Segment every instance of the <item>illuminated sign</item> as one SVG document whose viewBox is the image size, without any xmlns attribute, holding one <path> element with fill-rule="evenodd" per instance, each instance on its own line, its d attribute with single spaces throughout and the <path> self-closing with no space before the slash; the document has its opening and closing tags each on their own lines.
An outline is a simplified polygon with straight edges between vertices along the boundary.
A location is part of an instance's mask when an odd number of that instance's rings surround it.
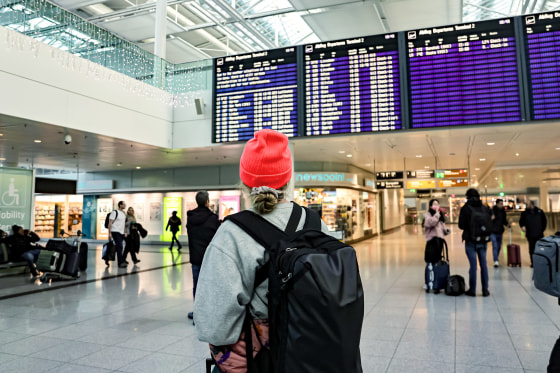
<svg viewBox="0 0 560 373">
<path fill-rule="evenodd" d="M 435 180 L 410 180 L 412 181 L 407 181 L 407 189 L 424 189 L 435 188 L 436 184 Z"/>
<path fill-rule="evenodd" d="M 417 170 L 415 171 L 407 171 L 407 179 L 430 179 L 434 178 L 435 174 L 435 170 Z"/>
<path fill-rule="evenodd" d="M 465 187 L 469 186 L 468 179 L 446 179 L 442 180 L 438 180 L 438 184 L 440 188 L 455 187 Z"/>
<path fill-rule="evenodd" d="M 449 170 L 437 170 L 435 176 L 435 177 L 440 179 L 447 178 L 467 178 L 468 176 L 468 170 L 464 169 L 453 169 Z"/>
<path fill-rule="evenodd" d="M 376 179 L 379 180 L 388 180 L 403 179 L 403 171 L 386 171 L 382 172 L 377 172 L 376 175 Z"/>
<path fill-rule="evenodd" d="M 172 215 L 172 211 L 177 211 L 177 217 L 181 218 L 182 214 L 182 197 L 164 197 L 163 203 L 164 205 L 163 235 L 161 237 L 162 241 L 171 241 L 173 234 L 169 231 L 166 230 L 167 224 L 168 224 L 168 220 Z M 181 226 L 179 226 L 179 231 L 176 233 L 178 237 L 181 233 Z"/>
<path fill-rule="evenodd" d="M 353 173 L 337 172 L 294 172 L 295 178 L 295 182 L 296 186 L 321 185 L 352 185 L 354 186 L 358 184 L 358 175 Z"/>
<path fill-rule="evenodd" d="M 377 189 L 398 189 L 403 188 L 403 181 L 378 181 L 376 184 Z"/>
</svg>

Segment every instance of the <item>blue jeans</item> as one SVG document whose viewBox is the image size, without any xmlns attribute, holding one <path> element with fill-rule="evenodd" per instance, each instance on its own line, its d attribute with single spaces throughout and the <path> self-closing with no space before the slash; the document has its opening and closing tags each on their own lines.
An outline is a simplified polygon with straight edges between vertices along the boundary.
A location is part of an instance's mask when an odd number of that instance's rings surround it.
<svg viewBox="0 0 560 373">
<path fill-rule="evenodd" d="M 35 262 L 37 259 L 40 253 L 40 249 L 38 247 L 37 249 L 33 249 L 26 251 L 21 255 L 22 259 L 26 261 L 32 273 L 36 272 Z"/>
<path fill-rule="evenodd" d="M 123 253 L 123 245 L 124 235 L 120 233 L 116 232 L 111 232 L 111 234 L 115 244 L 117 257 L 118 265 L 122 264 L 124 262 Z"/>
<path fill-rule="evenodd" d="M 485 243 L 476 244 L 471 242 L 465 242 L 465 250 L 470 264 L 469 275 L 469 287 L 472 292 L 476 292 L 477 272 L 477 257 L 480 265 L 481 271 L 481 279 L 482 287 L 483 291 L 488 291 L 488 271 L 486 259 L 487 244 Z"/>
<path fill-rule="evenodd" d="M 196 294 L 196 291 L 199 275 L 201 267 L 201 265 L 198 265 L 192 264 L 193 282 L 193 300 Z"/>
<path fill-rule="evenodd" d="M 492 245 L 493 249 L 493 258 L 494 262 L 499 261 L 499 254 L 501 249 L 503 237 L 503 233 L 500 234 L 496 233 L 492 233 L 491 236 Z"/>
</svg>

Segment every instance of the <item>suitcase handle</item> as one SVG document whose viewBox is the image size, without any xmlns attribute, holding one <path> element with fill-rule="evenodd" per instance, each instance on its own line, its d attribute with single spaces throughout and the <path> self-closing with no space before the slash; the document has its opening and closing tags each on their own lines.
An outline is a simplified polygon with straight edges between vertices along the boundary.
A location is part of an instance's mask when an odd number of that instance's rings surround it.
<svg viewBox="0 0 560 373">
<path fill-rule="evenodd" d="M 512 230 L 511 226 L 509 227 L 508 228 L 508 244 L 511 245 L 512 243 Z"/>
</svg>

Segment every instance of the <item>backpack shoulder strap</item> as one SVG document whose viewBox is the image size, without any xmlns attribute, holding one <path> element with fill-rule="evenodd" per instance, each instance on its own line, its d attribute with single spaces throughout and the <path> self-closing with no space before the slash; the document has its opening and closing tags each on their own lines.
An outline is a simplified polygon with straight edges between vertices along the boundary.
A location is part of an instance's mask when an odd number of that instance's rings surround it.
<svg viewBox="0 0 560 373">
<path fill-rule="evenodd" d="M 310 209 L 306 207 L 301 208 L 305 209 L 306 215 L 305 223 L 304 227 L 310 229 L 321 230 L 321 219 L 319 215 L 315 211 Z"/>
</svg>

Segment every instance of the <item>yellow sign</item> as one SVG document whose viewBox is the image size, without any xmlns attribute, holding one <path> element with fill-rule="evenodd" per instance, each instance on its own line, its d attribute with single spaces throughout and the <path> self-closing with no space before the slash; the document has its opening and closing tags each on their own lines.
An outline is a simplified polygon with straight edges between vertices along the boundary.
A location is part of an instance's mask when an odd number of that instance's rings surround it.
<svg viewBox="0 0 560 373">
<path fill-rule="evenodd" d="M 435 180 L 413 180 L 411 181 L 407 181 L 407 189 L 424 189 L 435 188 L 436 184 Z"/>
</svg>

